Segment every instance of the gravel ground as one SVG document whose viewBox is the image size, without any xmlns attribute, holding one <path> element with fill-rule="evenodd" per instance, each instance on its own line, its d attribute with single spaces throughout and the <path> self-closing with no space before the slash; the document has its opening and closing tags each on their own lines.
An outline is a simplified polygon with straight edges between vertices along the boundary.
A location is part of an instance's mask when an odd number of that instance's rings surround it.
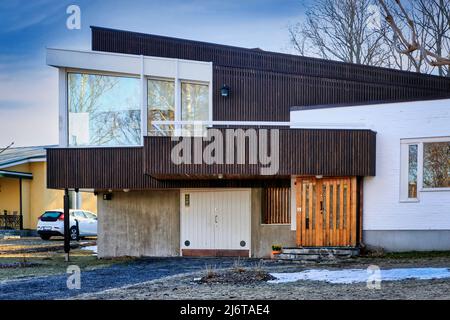
<svg viewBox="0 0 450 320">
<path fill-rule="evenodd" d="M 234 260 L 230 259 L 214 259 L 164 258 L 144 258 L 138 260 L 88 271 L 81 270 L 81 290 L 71 290 L 67 289 L 67 275 L 63 274 L 41 277 L 36 277 L 19 280 L 13 280 L 0 282 L 0 300 L 21 299 L 31 299 L 35 300 L 54 299 L 69 299 L 77 295 L 84 293 L 93 293 L 112 288 L 122 287 L 127 285 L 136 284 L 173 275 L 197 272 L 205 269 L 206 264 L 220 268 L 232 267 Z M 255 264 L 255 260 L 248 259 L 242 262 L 243 265 Z"/>
<path fill-rule="evenodd" d="M 205 270 L 188 274 L 182 274 L 124 287 L 112 289 L 101 292 L 79 295 L 76 299 L 222 299 L 228 300 L 241 299 L 263 299 L 292 300 L 315 299 L 340 299 L 344 300 L 355 299 L 442 299 L 450 299 L 450 279 L 430 280 L 418 280 L 386 281 L 381 283 L 381 289 L 368 289 L 365 283 L 351 284 L 332 284 L 316 281 L 302 281 L 280 284 L 273 284 L 265 282 L 254 283 L 245 285 L 239 284 L 199 284 L 194 279 L 205 275 Z M 284 264 L 270 263 L 263 267 L 266 271 L 275 272 L 295 272 L 320 268 L 334 270 L 349 268 L 366 268 L 372 264 L 377 265 L 383 269 L 406 267 L 450 267 L 450 258 L 445 257 L 441 258 L 409 259 L 380 259 L 376 258 L 354 259 L 345 263 L 337 263 L 314 265 Z"/>
</svg>

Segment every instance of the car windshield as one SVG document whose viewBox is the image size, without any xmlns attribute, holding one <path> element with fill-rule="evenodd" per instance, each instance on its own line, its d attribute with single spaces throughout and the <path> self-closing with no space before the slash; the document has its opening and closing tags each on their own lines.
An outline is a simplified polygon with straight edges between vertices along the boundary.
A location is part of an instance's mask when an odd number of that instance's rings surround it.
<svg viewBox="0 0 450 320">
<path fill-rule="evenodd" d="M 57 219 L 61 214 L 61 212 L 53 211 L 49 211 L 45 212 L 42 216 L 42 218 L 50 218 Z"/>
</svg>

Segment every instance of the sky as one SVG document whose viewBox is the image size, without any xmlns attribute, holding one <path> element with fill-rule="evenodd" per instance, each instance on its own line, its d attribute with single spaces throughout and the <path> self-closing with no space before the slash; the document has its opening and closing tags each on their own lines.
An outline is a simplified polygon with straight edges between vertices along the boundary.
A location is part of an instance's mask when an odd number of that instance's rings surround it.
<svg viewBox="0 0 450 320">
<path fill-rule="evenodd" d="M 0 149 L 14 141 L 14 146 L 26 146 L 58 144 L 57 69 L 45 65 L 45 48 L 61 48 L 90 50 L 90 25 L 183 38 L 253 48 L 258 47 L 264 50 L 292 53 L 287 28 L 290 23 L 296 23 L 302 20 L 305 0 L 125 0 L 85 0 L 79 1 L 57 0 L 0 0 Z M 69 17 L 65 10 L 72 4 L 79 5 L 81 12 L 81 30 L 69 30 L 66 26 L 66 21 Z"/>
</svg>

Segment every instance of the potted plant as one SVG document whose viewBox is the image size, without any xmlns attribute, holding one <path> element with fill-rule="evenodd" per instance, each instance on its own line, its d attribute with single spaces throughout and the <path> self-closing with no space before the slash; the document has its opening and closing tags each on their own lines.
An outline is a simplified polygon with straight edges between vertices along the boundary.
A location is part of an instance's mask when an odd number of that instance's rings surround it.
<svg viewBox="0 0 450 320">
<path fill-rule="evenodd" d="M 273 245 L 272 246 L 272 258 L 274 258 L 276 254 L 277 255 L 281 253 L 282 247 L 283 246 L 275 244 Z"/>
</svg>

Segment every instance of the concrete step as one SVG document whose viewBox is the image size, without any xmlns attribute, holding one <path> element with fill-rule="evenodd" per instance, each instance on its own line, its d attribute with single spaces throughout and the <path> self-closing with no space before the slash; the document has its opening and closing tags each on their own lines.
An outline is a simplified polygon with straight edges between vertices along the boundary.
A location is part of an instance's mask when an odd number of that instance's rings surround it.
<svg viewBox="0 0 450 320">
<path fill-rule="evenodd" d="M 350 257 L 359 255 L 359 248 L 335 247 L 323 247 L 319 248 L 315 247 L 302 248 L 283 248 L 281 253 L 275 257 L 279 260 L 300 261 L 321 261 L 341 259 L 350 258 Z"/>
</svg>

